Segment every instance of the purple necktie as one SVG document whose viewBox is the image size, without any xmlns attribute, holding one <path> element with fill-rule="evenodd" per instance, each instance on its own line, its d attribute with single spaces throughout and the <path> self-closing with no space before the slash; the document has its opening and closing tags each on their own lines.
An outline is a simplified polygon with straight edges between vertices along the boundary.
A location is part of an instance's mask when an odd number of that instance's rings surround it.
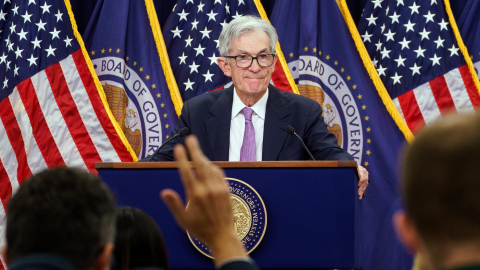
<svg viewBox="0 0 480 270">
<path fill-rule="evenodd" d="M 240 161 L 256 161 L 256 153 L 255 134 L 254 125 L 253 127 L 252 118 L 253 111 L 250 107 L 246 107 L 242 109 L 242 113 L 244 114 L 245 120 L 245 129 L 242 147 L 241 146 Z"/>
</svg>

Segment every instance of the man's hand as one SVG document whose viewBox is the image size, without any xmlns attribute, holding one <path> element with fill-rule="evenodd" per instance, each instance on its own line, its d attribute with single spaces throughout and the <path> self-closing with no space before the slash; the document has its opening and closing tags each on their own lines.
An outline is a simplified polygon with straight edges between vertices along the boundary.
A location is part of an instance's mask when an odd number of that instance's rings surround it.
<svg viewBox="0 0 480 270">
<path fill-rule="evenodd" d="M 363 197 L 365 197 L 365 191 L 369 183 L 368 176 L 369 173 L 368 172 L 365 168 L 358 164 L 357 169 L 359 177 L 358 188 L 358 197 L 360 201 Z"/>
<path fill-rule="evenodd" d="M 210 162 L 203 154 L 199 146 L 197 138 L 192 135 L 186 138 L 186 145 L 192 159 L 193 170 L 189 162 L 185 148 L 179 144 L 175 146 L 174 151 L 175 158 L 179 163 L 179 171 L 186 194 L 186 198 L 188 202 L 188 208 L 185 207 L 178 193 L 170 189 L 166 189 L 161 192 L 161 196 L 174 216 L 179 226 L 187 230 L 196 237 L 204 241 L 210 248 L 217 264 L 232 258 L 247 258 L 246 252 L 233 229 L 233 216 L 228 185 L 223 170 Z"/>
</svg>

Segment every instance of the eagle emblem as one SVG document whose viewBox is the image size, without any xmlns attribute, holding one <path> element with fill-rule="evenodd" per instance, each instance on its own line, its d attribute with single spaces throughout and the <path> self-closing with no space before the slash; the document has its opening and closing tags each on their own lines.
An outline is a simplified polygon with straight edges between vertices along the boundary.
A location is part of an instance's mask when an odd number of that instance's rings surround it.
<svg viewBox="0 0 480 270">
<path fill-rule="evenodd" d="M 129 103 L 129 99 L 125 92 L 122 88 L 107 84 L 104 84 L 103 88 L 106 95 L 109 106 L 116 120 L 119 124 L 128 141 L 133 149 L 138 158 L 142 147 L 142 137 L 139 125 L 139 118 L 138 113 L 131 109 L 127 111 L 127 107 Z"/>
<path fill-rule="evenodd" d="M 340 125 L 336 124 L 334 120 L 337 118 L 337 111 L 335 107 L 328 103 L 324 107 L 325 97 L 325 93 L 320 87 L 308 85 L 298 85 L 298 87 L 300 94 L 318 102 L 321 105 L 325 122 L 330 133 L 334 134 L 337 139 L 338 145 L 342 146 L 342 133 Z"/>
</svg>

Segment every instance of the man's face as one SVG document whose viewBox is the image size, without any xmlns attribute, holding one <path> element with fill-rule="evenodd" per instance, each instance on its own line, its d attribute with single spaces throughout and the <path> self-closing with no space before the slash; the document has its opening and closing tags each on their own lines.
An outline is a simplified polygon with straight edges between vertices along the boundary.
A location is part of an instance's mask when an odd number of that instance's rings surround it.
<svg viewBox="0 0 480 270">
<path fill-rule="evenodd" d="M 235 59 L 230 59 L 229 63 L 226 62 L 225 58 L 219 58 L 219 65 L 227 76 L 231 77 L 238 95 L 242 101 L 248 100 L 252 100 L 258 101 L 266 91 L 270 81 L 275 66 L 276 60 L 276 56 L 273 63 L 270 67 L 263 67 L 259 66 L 257 60 L 254 60 L 251 66 L 247 68 L 239 68 L 236 64 Z M 241 35 L 238 39 L 231 41 L 229 56 L 235 56 L 245 54 L 256 56 L 262 53 L 272 53 L 270 46 L 270 41 L 268 35 L 262 31 L 252 31 Z"/>
</svg>

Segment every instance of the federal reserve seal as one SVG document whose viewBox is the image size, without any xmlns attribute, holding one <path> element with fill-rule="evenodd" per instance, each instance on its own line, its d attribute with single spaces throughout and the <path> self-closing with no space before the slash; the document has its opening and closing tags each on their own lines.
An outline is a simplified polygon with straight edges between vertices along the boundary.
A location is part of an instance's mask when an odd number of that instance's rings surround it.
<svg viewBox="0 0 480 270">
<path fill-rule="evenodd" d="M 242 242 L 247 250 L 247 254 L 253 251 L 259 244 L 263 238 L 267 225 L 267 215 L 265 206 L 262 199 L 255 189 L 246 183 L 240 180 L 232 178 L 226 178 L 229 183 L 230 199 L 233 210 L 233 227 L 238 237 Z M 207 245 L 200 240 L 191 236 L 187 230 L 188 237 L 197 250 L 209 258 L 213 258 Z"/>
<path fill-rule="evenodd" d="M 347 74 L 344 80 L 344 68 L 337 68 L 339 62 L 330 63 L 328 54 L 324 60 L 318 56 L 306 55 L 300 55 L 299 59 L 288 63 L 293 78 L 298 81 L 298 88 L 301 95 L 308 97 L 318 102 L 322 106 L 324 119 L 328 129 L 337 139 L 338 144 L 351 155 L 360 165 L 362 162 L 362 154 L 364 151 L 364 130 L 362 121 L 361 110 L 358 108 L 353 90 L 356 90 L 358 86 L 349 82 L 353 79 Z M 361 99 L 361 95 L 357 95 L 357 99 Z"/>
<path fill-rule="evenodd" d="M 149 153 L 153 153 L 149 149 L 148 143 L 155 142 L 161 145 L 161 139 L 165 131 L 161 129 L 162 125 L 161 111 L 149 87 L 144 81 L 139 71 L 127 65 L 124 59 L 118 56 L 107 56 L 91 60 L 96 72 L 102 84 L 108 102 L 114 116 L 136 154 L 138 158 L 143 158 Z"/>
</svg>

